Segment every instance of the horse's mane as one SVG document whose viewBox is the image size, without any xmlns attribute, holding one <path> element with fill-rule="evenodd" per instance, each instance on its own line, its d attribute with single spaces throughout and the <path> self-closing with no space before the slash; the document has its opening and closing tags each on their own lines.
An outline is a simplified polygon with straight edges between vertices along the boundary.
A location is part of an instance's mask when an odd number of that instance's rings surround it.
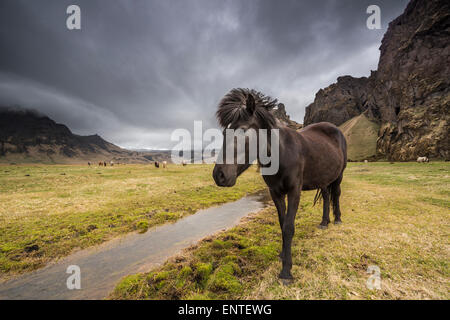
<svg viewBox="0 0 450 320">
<path fill-rule="evenodd" d="M 231 124 L 238 120 L 249 120 L 250 116 L 246 109 L 246 102 L 249 95 L 252 95 L 255 101 L 255 108 L 254 115 L 261 121 L 267 124 L 269 128 L 275 127 L 276 123 L 276 119 L 271 110 L 276 107 L 278 102 L 277 100 L 265 95 L 260 92 L 253 89 L 234 88 L 221 99 L 216 114 L 219 123 L 223 128 L 227 128 Z"/>
</svg>

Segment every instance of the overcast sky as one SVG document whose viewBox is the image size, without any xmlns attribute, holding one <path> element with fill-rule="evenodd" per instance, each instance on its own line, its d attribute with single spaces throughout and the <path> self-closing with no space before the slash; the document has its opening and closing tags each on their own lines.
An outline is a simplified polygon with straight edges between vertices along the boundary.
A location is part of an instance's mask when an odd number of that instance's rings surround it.
<svg viewBox="0 0 450 320">
<path fill-rule="evenodd" d="M 193 120 L 203 120 L 203 128 L 218 127 L 214 115 L 217 104 L 221 97 L 233 87 L 255 88 L 284 102 L 292 119 L 303 123 L 304 108 L 312 102 L 317 91 L 331 84 L 340 75 L 367 76 L 377 68 L 380 42 L 389 22 L 402 13 L 408 0 L 353 0 L 316 0 L 312 1 L 266 0 L 135 0 L 131 1 L 85 0 L 0 0 L 0 105 L 7 106 L 17 105 L 41 111 L 78 134 L 99 134 L 110 142 L 129 148 L 170 148 L 170 133 L 177 128 L 193 129 Z M 81 7 L 81 30 L 69 31 L 66 27 L 66 9 L 72 3 Z M 370 30 L 366 27 L 367 7 L 376 3 L 381 9 L 382 30 Z"/>
</svg>

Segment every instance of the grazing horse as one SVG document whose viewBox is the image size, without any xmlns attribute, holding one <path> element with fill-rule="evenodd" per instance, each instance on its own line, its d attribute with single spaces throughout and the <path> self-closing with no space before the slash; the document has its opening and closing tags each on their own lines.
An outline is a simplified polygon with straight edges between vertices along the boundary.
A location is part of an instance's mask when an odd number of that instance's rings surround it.
<svg viewBox="0 0 450 320">
<path fill-rule="evenodd" d="M 423 157 L 418 157 L 417 160 L 418 163 L 422 163 L 429 162 L 429 159 L 425 156 Z"/>
<path fill-rule="evenodd" d="M 165 168 L 167 167 L 167 161 L 163 161 L 162 164 L 164 169 Z"/>
<path fill-rule="evenodd" d="M 248 130 L 254 129 L 265 134 L 270 142 L 269 129 L 278 129 L 279 143 L 279 168 L 275 174 L 269 175 L 262 172 L 263 179 L 268 187 L 273 201 L 277 209 L 280 226 L 282 230 L 282 249 L 280 255 L 282 262 L 282 268 L 279 278 L 288 280 L 292 279 L 291 270 L 292 266 L 291 247 L 294 230 L 294 222 L 300 200 L 300 194 L 302 190 L 317 190 L 315 201 L 323 197 L 323 216 L 319 228 L 326 228 L 329 223 L 330 197 L 332 202 L 335 225 L 341 223 L 341 215 L 339 201 L 341 190 L 340 186 L 347 161 L 347 149 L 345 137 L 339 129 L 331 123 L 323 122 L 310 125 L 298 132 L 282 124 L 273 114 L 272 110 L 277 105 L 277 100 L 266 96 L 254 90 L 244 89 L 233 89 L 220 101 L 216 115 L 219 122 L 223 128 Z M 234 185 L 238 176 L 251 166 L 252 160 L 250 159 L 248 145 L 240 151 L 245 153 L 245 164 L 233 163 L 217 163 L 214 168 L 213 177 L 217 185 L 223 187 L 230 187 Z M 230 143 L 234 145 L 235 163 L 238 148 L 235 140 L 228 142 L 224 134 L 222 153 L 224 158 L 227 147 Z M 271 163 L 263 165 L 258 151 L 257 160 L 261 168 L 269 167 Z M 270 152 L 267 145 L 266 155 Z M 287 212 L 285 199 L 287 195 Z M 258 136 L 258 145 L 261 138 Z"/>
<path fill-rule="evenodd" d="M 99 166 L 103 166 L 103 162 L 99 162 L 98 164 Z"/>
<path fill-rule="evenodd" d="M 159 168 L 160 166 L 159 162 L 157 161 L 156 160 L 154 164 L 156 168 Z"/>
<path fill-rule="evenodd" d="M 182 160 L 182 165 L 185 166 L 187 165 L 187 161 L 186 160 Z"/>
</svg>

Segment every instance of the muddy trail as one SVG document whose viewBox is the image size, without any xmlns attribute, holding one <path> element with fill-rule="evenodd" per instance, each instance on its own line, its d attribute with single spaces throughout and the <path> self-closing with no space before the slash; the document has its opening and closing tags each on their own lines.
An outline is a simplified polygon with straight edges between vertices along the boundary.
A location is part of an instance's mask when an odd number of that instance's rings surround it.
<svg viewBox="0 0 450 320">
<path fill-rule="evenodd" d="M 130 274 L 148 271 L 152 268 L 162 264 L 170 257 L 207 236 L 236 225 L 240 219 L 263 208 L 266 194 L 260 194 L 247 196 L 237 201 L 206 209 L 197 212 L 172 224 L 163 225 L 152 229 L 143 234 L 130 234 L 118 239 L 114 239 L 96 247 L 82 250 L 34 272 L 30 273 L 0 284 L 0 299 L 103 299 L 110 293 L 121 278 Z M 72 274 L 67 272 L 69 266 L 78 266 L 80 270 L 81 289 L 68 289 L 67 280 Z"/>
</svg>

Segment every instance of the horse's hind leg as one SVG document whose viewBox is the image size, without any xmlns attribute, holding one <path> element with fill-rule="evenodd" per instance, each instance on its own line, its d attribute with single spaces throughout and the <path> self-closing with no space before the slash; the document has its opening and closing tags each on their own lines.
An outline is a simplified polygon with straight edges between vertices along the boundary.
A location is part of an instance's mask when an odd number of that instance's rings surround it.
<svg viewBox="0 0 450 320">
<path fill-rule="evenodd" d="M 332 183 L 331 188 L 331 198 L 333 207 L 334 223 L 338 224 L 342 223 L 339 199 L 341 194 L 341 190 L 340 185 L 342 181 L 342 173 L 341 175 L 336 181 Z"/>
<path fill-rule="evenodd" d="M 322 221 L 319 226 L 320 229 L 326 229 L 330 221 L 329 217 L 330 205 L 330 192 L 329 188 L 322 188 L 321 190 L 323 201 L 323 214 Z"/>
</svg>

